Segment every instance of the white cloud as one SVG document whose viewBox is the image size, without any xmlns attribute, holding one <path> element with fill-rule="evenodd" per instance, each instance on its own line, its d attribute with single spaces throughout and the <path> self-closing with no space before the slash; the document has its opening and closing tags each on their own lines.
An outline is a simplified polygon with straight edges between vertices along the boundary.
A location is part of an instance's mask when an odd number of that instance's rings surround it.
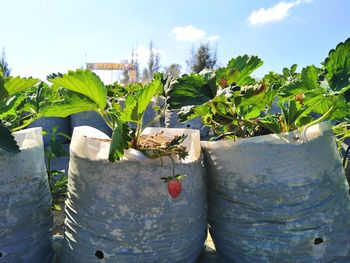
<svg viewBox="0 0 350 263">
<path fill-rule="evenodd" d="M 216 41 L 220 38 L 219 35 L 212 35 L 214 36 L 209 36 L 208 39 L 210 41 Z"/>
<path fill-rule="evenodd" d="M 279 2 L 275 5 L 266 9 L 267 8 L 262 8 L 258 10 L 254 10 L 251 14 L 248 19 L 251 25 L 256 26 L 262 25 L 268 23 L 278 22 L 281 21 L 287 17 L 288 17 L 290 9 L 300 4 L 306 3 L 310 3 L 314 0 L 296 0 L 298 1 L 291 2 L 287 2 L 283 1 Z"/>
<path fill-rule="evenodd" d="M 173 34 L 174 34 L 176 39 L 182 41 L 188 41 L 190 42 L 204 39 L 206 35 L 206 33 L 204 30 L 196 28 L 191 25 L 187 25 L 189 26 L 179 26 L 174 28 L 171 32 Z"/>
<path fill-rule="evenodd" d="M 215 35 L 209 36 L 207 38 L 207 34 L 204 30 L 196 28 L 195 27 L 191 25 L 186 25 L 188 26 L 178 26 L 172 29 L 171 34 L 175 35 L 176 40 L 183 41 L 191 42 L 203 40 L 210 41 L 216 41 L 219 39 L 219 35 Z"/>
</svg>

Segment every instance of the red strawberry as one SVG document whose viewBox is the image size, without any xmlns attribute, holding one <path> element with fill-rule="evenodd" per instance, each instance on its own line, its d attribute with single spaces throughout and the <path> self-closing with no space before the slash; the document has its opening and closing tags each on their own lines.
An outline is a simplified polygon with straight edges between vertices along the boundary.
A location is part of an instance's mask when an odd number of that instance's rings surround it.
<svg viewBox="0 0 350 263">
<path fill-rule="evenodd" d="M 167 183 L 167 187 L 169 195 L 173 198 L 177 198 L 180 194 L 182 190 L 182 185 L 181 181 L 185 175 L 172 175 L 174 176 L 163 177 L 160 179 L 164 180 L 165 183 Z"/>
<path fill-rule="evenodd" d="M 170 179 L 167 183 L 168 192 L 172 198 L 177 198 L 180 194 L 182 190 L 182 185 L 181 181 L 175 178 L 176 179 Z"/>
</svg>

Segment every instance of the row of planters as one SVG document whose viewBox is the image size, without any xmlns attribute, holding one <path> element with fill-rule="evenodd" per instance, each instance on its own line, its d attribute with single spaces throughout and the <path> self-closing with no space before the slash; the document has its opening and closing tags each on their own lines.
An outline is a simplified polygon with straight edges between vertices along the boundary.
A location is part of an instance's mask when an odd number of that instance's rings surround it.
<svg viewBox="0 0 350 263">
<path fill-rule="evenodd" d="M 283 69 L 283 74 L 269 73 L 260 81 L 249 76 L 263 63 L 258 57 L 245 55 L 230 60 L 226 67 L 173 79 L 157 75 L 151 83 L 106 87 L 96 75 L 88 70 L 70 71 L 65 75 L 57 74 L 49 76 L 51 86 L 30 78 L 0 77 L 0 148 L 1 152 L 0 167 L 0 214 L 0 262 L 50 262 L 54 259 L 51 247 L 52 233 L 51 199 L 45 168 L 41 128 L 22 129 L 39 118 L 58 117 L 62 118 L 87 111 L 95 111 L 112 131 L 111 137 L 97 129 L 86 126 L 76 127 L 71 138 L 64 240 L 61 255 L 62 262 L 190 262 L 196 262 L 203 249 L 206 234 L 208 210 L 209 226 L 221 262 L 348 262 L 350 257 L 350 209 L 349 190 L 338 149 L 349 135 L 346 118 L 349 114 L 350 64 L 350 38 L 330 52 L 322 67 L 307 66 L 298 74 L 295 66 Z M 177 113 L 181 121 L 195 120 L 214 131 L 213 140 L 200 142 L 199 130 L 152 128 L 166 110 Z M 154 97 L 165 95 L 167 100 L 163 107 L 151 107 L 160 114 L 145 122 L 145 114 Z M 201 147 L 204 153 L 205 175 L 202 165 Z M 334 122 L 332 126 L 325 120 Z"/>
</svg>

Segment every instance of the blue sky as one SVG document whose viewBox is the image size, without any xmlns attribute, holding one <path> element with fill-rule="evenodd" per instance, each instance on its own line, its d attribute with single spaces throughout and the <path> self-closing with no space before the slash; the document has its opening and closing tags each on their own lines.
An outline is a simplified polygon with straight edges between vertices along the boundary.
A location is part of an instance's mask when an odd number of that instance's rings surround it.
<svg viewBox="0 0 350 263">
<path fill-rule="evenodd" d="M 265 62 L 255 75 L 261 76 L 271 70 L 280 72 L 283 67 L 297 63 L 300 67 L 321 62 L 326 57 L 329 50 L 350 36 L 350 0 L 292 0 L 286 1 L 264 0 L 252 0 L 246 1 L 230 0 L 190 1 L 186 0 L 168 1 L 70 0 L 55 1 L 51 0 L 8 0 L 1 3 L 1 14 L 0 19 L 2 27 L 0 35 L 0 48 L 5 47 L 8 62 L 14 75 L 31 76 L 42 78 L 52 72 L 65 72 L 69 69 L 77 69 L 86 62 L 118 62 L 129 57 L 133 46 L 137 50 L 142 67 L 147 59 L 149 43 L 151 39 L 160 54 L 162 67 L 174 63 L 182 64 L 184 73 L 186 69 L 185 61 L 189 57 L 191 46 L 197 46 L 202 42 L 208 42 L 217 47 L 219 64 L 225 65 L 230 58 L 242 54 L 258 55 Z M 100 75 L 107 83 L 111 78 L 111 73 Z"/>
</svg>

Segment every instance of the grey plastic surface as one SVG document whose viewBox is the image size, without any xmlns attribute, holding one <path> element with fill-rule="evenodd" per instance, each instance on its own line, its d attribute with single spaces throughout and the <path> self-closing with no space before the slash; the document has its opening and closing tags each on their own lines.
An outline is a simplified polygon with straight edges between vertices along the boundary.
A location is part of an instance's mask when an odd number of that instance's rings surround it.
<svg viewBox="0 0 350 263">
<path fill-rule="evenodd" d="M 23 152 L 17 154 L 1 153 L 0 158 L 0 260 L 1 263 L 38 262 L 52 262 L 53 258 L 52 241 L 52 232 L 51 234 L 52 225 L 51 198 L 44 160 L 44 154 L 41 128 L 32 128 L 15 133 L 17 141 Z"/>
<path fill-rule="evenodd" d="M 200 131 L 200 136 L 203 137 L 208 136 L 209 131 L 209 127 L 204 126 L 202 122 L 200 117 L 195 118 L 191 120 L 184 122 L 179 122 L 178 115 L 179 110 L 171 109 L 173 110 L 167 109 L 165 112 L 165 127 L 172 128 L 181 128 L 196 129 Z"/>
<path fill-rule="evenodd" d="M 86 112 L 82 112 L 75 114 L 73 114 L 69 117 L 71 117 L 71 131 L 73 132 L 74 128 L 80 126 L 84 126 L 84 125 L 93 127 L 101 131 L 109 136 L 113 135 L 112 134 L 112 129 L 106 124 L 104 120 L 97 112 L 93 111 L 84 111 Z"/>
<path fill-rule="evenodd" d="M 235 141 L 203 142 L 205 161 L 208 170 L 207 174 L 208 184 L 208 207 L 210 231 L 214 241 L 216 249 L 224 263 L 239 262 L 350 262 L 350 210 L 349 187 L 345 177 L 330 126 L 323 124 L 310 127 L 304 134 L 295 133 L 263 136 Z"/>
<path fill-rule="evenodd" d="M 63 118 L 53 117 L 46 117 L 35 121 L 29 125 L 28 124 L 28 128 L 38 127 L 42 127 L 43 130 L 51 133 L 53 128 L 56 126 L 58 127 L 58 132 L 66 133 L 69 137 L 71 135 L 70 118 L 70 117 Z M 43 135 L 44 144 L 47 145 L 49 141 L 51 136 L 50 134 L 45 134 L 47 135 Z M 66 138 L 62 136 L 58 136 L 57 139 L 61 141 L 61 142 L 66 144 L 67 140 Z"/>
<path fill-rule="evenodd" d="M 68 189 L 68 198 L 66 202 L 65 238 L 62 253 L 62 262 L 102 262 L 95 256 L 96 252 L 103 253 L 103 262 L 130 263 L 187 263 L 196 262 L 204 247 L 207 226 L 205 185 L 201 161 L 199 136 L 198 131 L 188 130 L 186 132 L 193 135 L 193 142 L 187 139 L 187 143 L 192 149 L 189 156 L 194 159 L 186 162 L 176 163 L 176 173 L 187 175 L 182 182 L 183 190 L 178 198 L 172 199 L 168 194 L 166 184 L 159 178 L 171 175 L 172 169 L 170 158 L 164 158 L 162 167 L 159 159 L 151 160 L 141 156 L 132 151 L 122 160 L 113 164 L 107 161 L 109 143 L 90 139 L 89 136 L 93 137 L 106 138 L 88 132 L 84 134 L 84 129 L 96 132 L 88 127 L 79 127 L 74 130 L 71 147 Z M 171 129 L 149 128 L 145 132 L 158 132 L 162 130 L 166 132 Z M 173 129 L 180 135 L 182 130 Z"/>
</svg>

